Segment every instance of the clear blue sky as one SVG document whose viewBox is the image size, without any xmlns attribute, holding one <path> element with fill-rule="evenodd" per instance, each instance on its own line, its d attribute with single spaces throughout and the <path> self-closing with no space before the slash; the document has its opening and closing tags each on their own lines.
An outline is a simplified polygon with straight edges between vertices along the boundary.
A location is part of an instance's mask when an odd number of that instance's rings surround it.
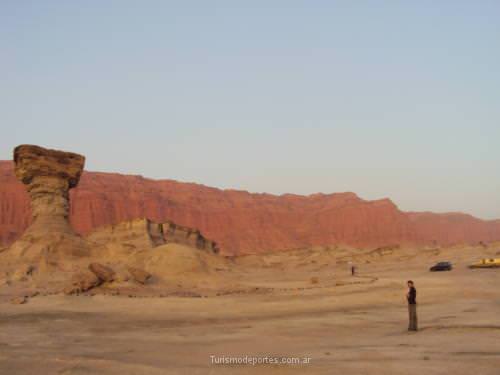
<svg viewBox="0 0 500 375">
<path fill-rule="evenodd" d="M 87 155 L 87 169 L 137 174 L 155 178 L 167 178 L 259 192 L 308 194 L 352 191 L 366 199 L 389 197 L 403 210 L 463 211 L 485 218 L 500 218 L 500 1 L 164 1 L 31 1 L 5 0 L 0 2 L 0 159 L 10 159 L 13 146 L 26 142 L 79 152 Z"/>
</svg>

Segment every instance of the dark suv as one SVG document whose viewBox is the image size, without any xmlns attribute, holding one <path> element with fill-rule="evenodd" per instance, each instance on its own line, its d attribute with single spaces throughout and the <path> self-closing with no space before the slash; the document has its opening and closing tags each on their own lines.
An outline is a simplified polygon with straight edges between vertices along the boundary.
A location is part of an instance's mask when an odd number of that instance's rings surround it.
<svg viewBox="0 0 500 375">
<path fill-rule="evenodd" d="M 451 271 L 453 267 L 451 262 L 438 262 L 438 263 L 431 267 L 430 270 L 431 272 L 440 271 Z"/>
</svg>

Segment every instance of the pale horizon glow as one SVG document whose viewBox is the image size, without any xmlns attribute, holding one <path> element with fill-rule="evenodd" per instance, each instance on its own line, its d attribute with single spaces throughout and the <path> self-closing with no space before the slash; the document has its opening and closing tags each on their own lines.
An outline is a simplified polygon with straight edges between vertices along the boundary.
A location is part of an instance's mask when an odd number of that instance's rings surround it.
<svg viewBox="0 0 500 375">
<path fill-rule="evenodd" d="M 464 212 L 487 220 L 500 217 L 500 2 L 483 0 L 476 2 L 448 1 L 435 2 L 261 1 L 185 1 L 96 1 L 76 2 L 54 1 L 7 1 L 0 3 L 0 74 L 0 160 L 10 160 L 14 146 L 26 143 L 81 153 L 87 157 L 86 170 L 140 175 L 150 178 L 193 182 L 215 187 L 273 194 L 300 194 L 352 192 L 367 200 L 389 198 L 403 211 Z"/>
</svg>

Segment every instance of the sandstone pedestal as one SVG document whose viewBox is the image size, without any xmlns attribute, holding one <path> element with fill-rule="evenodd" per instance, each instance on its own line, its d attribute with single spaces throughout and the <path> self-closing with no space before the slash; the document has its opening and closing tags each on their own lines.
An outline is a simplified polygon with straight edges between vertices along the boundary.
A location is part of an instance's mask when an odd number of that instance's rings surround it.
<svg viewBox="0 0 500 375">
<path fill-rule="evenodd" d="M 32 222 L 20 239 L 13 244 L 9 250 L 10 255 L 26 259 L 51 261 L 60 257 L 77 256 L 88 256 L 88 248 L 85 240 L 75 233 L 69 224 L 69 190 L 78 184 L 84 166 L 85 158 L 78 154 L 47 149 L 31 145 L 22 145 L 15 148 L 14 152 L 15 172 L 18 179 L 26 185 L 28 193 L 31 199 L 32 217 Z"/>
</svg>

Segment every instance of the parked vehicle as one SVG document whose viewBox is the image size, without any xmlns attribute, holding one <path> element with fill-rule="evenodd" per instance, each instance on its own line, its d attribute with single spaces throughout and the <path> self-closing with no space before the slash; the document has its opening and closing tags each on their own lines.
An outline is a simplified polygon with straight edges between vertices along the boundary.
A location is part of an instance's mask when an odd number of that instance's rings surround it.
<svg viewBox="0 0 500 375">
<path fill-rule="evenodd" d="M 469 264 L 469 268 L 500 268 L 500 258 L 491 258 L 487 259 L 482 259 L 479 261 L 470 265 Z"/>
<path fill-rule="evenodd" d="M 430 268 L 431 273 L 432 272 L 439 271 L 451 271 L 453 267 L 451 262 L 447 262 L 439 262 Z"/>
</svg>

